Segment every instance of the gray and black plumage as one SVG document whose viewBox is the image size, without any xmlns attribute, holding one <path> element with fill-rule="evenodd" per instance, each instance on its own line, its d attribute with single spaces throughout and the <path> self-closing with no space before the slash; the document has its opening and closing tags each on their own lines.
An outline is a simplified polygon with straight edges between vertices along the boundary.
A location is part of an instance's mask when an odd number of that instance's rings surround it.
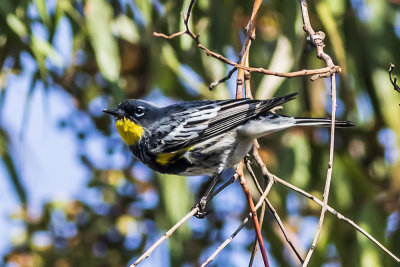
<svg viewBox="0 0 400 267">
<path fill-rule="evenodd" d="M 164 107 L 160 107 L 149 102 L 141 100 L 127 100 L 119 104 L 117 108 L 103 111 L 116 117 L 116 126 L 122 138 L 129 146 L 132 153 L 147 166 L 158 172 L 181 175 L 213 175 L 221 173 L 224 169 L 238 164 L 251 149 L 254 139 L 276 131 L 295 126 L 331 126 L 331 120 L 327 118 L 298 118 L 271 113 L 271 109 L 295 98 L 296 93 L 285 96 L 264 100 L 242 99 L 220 100 L 210 100 L 185 102 Z M 346 127 L 353 125 L 347 121 L 335 121 L 336 127 Z"/>
</svg>

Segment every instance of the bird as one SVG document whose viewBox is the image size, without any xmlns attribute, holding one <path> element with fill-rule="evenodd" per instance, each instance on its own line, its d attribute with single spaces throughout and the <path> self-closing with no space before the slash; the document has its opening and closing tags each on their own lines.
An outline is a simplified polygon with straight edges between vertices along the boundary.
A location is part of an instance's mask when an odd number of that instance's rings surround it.
<svg viewBox="0 0 400 267">
<path fill-rule="evenodd" d="M 254 139 L 294 126 L 331 126 L 331 118 L 312 118 L 294 117 L 273 113 L 274 108 L 296 98 L 297 92 L 284 96 L 263 100 L 258 100 L 246 98 L 239 99 L 188 101 L 161 107 L 148 101 L 133 99 L 125 100 L 115 108 L 102 110 L 116 118 L 115 126 L 120 136 L 135 157 L 150 168 L 158 172 L 186 176 L 210 175 L 215 177 L 210 185 L 215 185 L 217 178 L 227 168 L 236 166 L 252 148 Z M 353 125 L 348 121 L 335 120 L 335 127 L 347 127 Z M 204 208 L 207 197 L 212 189 L 209 188 L 202 198 L 201 208 Z"/>
</svg>

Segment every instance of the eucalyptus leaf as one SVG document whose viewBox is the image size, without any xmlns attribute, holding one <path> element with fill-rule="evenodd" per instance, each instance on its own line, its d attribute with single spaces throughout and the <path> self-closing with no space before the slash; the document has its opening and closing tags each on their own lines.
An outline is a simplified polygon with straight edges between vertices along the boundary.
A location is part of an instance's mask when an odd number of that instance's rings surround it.
<svg viewBox="0 0 400 267">
<path fill-rule="evenodd" d="M 108 2 L 101 0 L 89 0 L 86 4 L 85 8 L 87 28 L 95 52 L 97 64 L 104 77 L 110 81 L 117 82 L 120 74 L 120 62 L 119 51 L 116 40 L 113 35 L 111 27 L 112 19 L 112 9 Z"/>
</svg>

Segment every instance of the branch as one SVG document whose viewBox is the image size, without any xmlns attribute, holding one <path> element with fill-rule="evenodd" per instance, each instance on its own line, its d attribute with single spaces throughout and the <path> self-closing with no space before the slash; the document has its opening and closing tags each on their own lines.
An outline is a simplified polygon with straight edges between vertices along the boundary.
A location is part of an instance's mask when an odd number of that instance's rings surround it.
<svg viewBox="0 0 400 267">
<path fill-rule="evenodd" d="M 255 0 L 254 3 L 252 12 L 251 17 L 246 27 L 246 37 L 240 54 L 241 56 L 239 60 L 239 65 L 242 66 L 248 66 L 248 61 L 249 51 L 251 44 L 252 40 L 256 39 L 255 38 L 255 25 L 256 25 L 255 21 L 258 15 L 258 12 L 260 7 L 262 3 L 262 0 Z M 242 90 L 244 82 L 244 73 L 245 69 L 239 68 L 237 78 L 237 85 L 238 85 L 236 93 L 236 98 L 242 98 Z"/>
<path fill-rule="evenodd" d="M 254 204 L 244 175 L 243 168 L 243 159 L 239 164 L 237 170 L 240 179 L 240 183 L 244 192 L 246 196 L 254 224 L 254 229 L 256 234 L 256 238 L 263 258 L 264 266 L 268 267 L 269 265 L 267 255 L 265 249 L 260 225 L 258 220 L 256 211 L 254 208 Z M 240 65 L 247 67 L 249 66 L 249 52 L 252 40 L 254 40 L 255 36 L 255 21 L 257 17 L 259 9 L 262 3 L 262 0 L 255 0 L 253 7 L 252 14 L 247 26 L 246 37 L 243 45 L 241 51 L 239 58 Z M 238 99 L 243 97 L 243 88 L 245 76 L 245 71 L 241 68 L 240 68 L 237 75 L 237 79 L 236 98 Z M 246 91 L 250 91 L 250 73 L 246 72 Z"/>
<path fill-rule="evenodd" d="M 302 266 L 307 266 L 310 260 L 321 232 L 327 207 L 329 197 L 330 187 L 332 177 L 333 163 L 334 151 L 335 117 L 337 104 L 336 103 L 336 84 L 335 75 L 331 73 L 331 98 L 332 102 L 331 121 L 330 148 L 329 155 L 329 159 L 327 173 L 325 183 L 323 198 L 323 204 L 317 229 L 311 246 L 304 261 Z M 315 32 L 312 27 L 310 21 L 308 11 L 308 6 L 306 0 L 299 0 L 303 21 L 303 28 L 308 34 L 308 40 L 310 40 L 317 49 L 317 57 L 322 60 L 326 63 L 327 67 L 333 67 L 335 66 L 331 57 L 327 54 L 323 50 L 325 46 L 324 42 L 325 34 L 322 32 Z"/>
<path fill-rule="evenodd" d="M 389 75 L 390 81 L 395 91 L 398 91 L 396 92 L 400 93 L 400 88 L 397 84 L 397 77 L 394 75 L 393 79 L 392 77 L 392 73 L 395 67 L 395 65 L 391 63 L 390 62 L 390 67 L 388 71 L 389 73 Z M 400 104 L 399 105 L 400 107 Z"/>
<path fill-rule="evenodd" d="M 233 68 L 229 71 L 227 75 L 220 79 L 211 83 L 209 86 L 210 91 L 211 90 L 215 87 L 221 83 L 222 83 L 230 79 L 233 74 L 237 69 L 235 66 L 234 68 Z"/>
<path fill-rule="evenodd" d="M 327 208 L 327 205 L 329 197 L 330 187 L 332 175 L 333 168 L 334 146 L 335 122 L 335 116 L 337 104 L 336 103 L 336 86 L 335 75 L 331 75 L 331 90 L 332 104 L 331 125 L 330 144 L 329 159 L 324 191 L 323 198 L 323 203 L 319 221 L 317 229 L 311 246 L 304 261 L 303 266 L 307 266 L 310 260 L 321 232 L 324 219 Z"/>
<path fill-rule="evenodd" d="M 340 213 L 333 208 L 331 206 L 327 205 L 327 210 L 334 215 L 340 220 L 342 220 L 354 227 L 354 228 L 369 239 L 378 246 L 395 260 L 400 263 L 400 258 L 396 256 L 391 252 L 384 246 L 367 232 L 361 227 L 357 224 Z M 283 185 L 300 194 L 308 198 L 319 205 L 322 206 L 324 205 L 322 201 L 314 196 L 303 190 L 293 185 L 278 177 L 274 176 L 274 180 L 278 183 Z"/>
<path fill-rule="evenodd" d="M 270 202 L 266 197 L 264 200 L 273 215 L 279 226 L 283 234 L 286 241 L 289 246 L 293 251 L 300 262 L 303 263 L 304 260 L 302 258 L 298 250 L 290 239 L 284 226 L 278 214 Z M 249 161 L 245 159 L 246 165 L 246 166 L 260 194 L 262 194 L 263 191 L 258 181 Z"/>
<path fill-rule="evenodd" d="M 217 249 L 201 266 L 202 267 L 206 266 L 208 264 L 213 261 L 218 254 L 227 246 L 246 224 L 252 215 L 252 213 L 248 213 L 250 214 L 242 221 L 242 223 L 231 236 L 222 243 Z M 270 179 L 268 182 L 267 186 L 259 200 L 254 208 L 256 212 L 260 207 L 262 205 L 263 201 L 266 197 L 271 189 L 273 184 L 274 184 L 274 180 Z"/>
<path fill-rule="evenodd" d="M 265 266 L 268 267 L 269 265 L 266 253 L 260 227 L 258 220 L 257 215 L 251 195 L 243 172 L 243 161 L 241 161 L 238 166 L 238 172 L 240 180 L 240 183 L 246 196 L 252 216 L 254 224 L 256 235 L 259 245 L 262 256 L 264 263 Z"/>
<path fill-rule="evenodd" d="M 231 61 L 222 55 L 212 51 L 200 43 L 199 39 L 199 35 L 192 32 L 189 27 L 189 20 L 191 13 L 195 0 L 191 0 L 186 16 L 187 17 L 183 16 L 184 23 L 186 30 L 169 35 L 161 33 L 153 32 L 154 36 L 163 38 L 167 39 L 171 39 L 185 34 L 192 38 L 198 48 L 204 51 L 206 55 L 211 56 L 221 61 L 238 69 L 246 70 L 250 72 L 260 73 L 262 74 L 290 78 L 302 76 L 312 75 L 311 80 L 317 79 L 320 77 L 325 77 L 337 72 L 341 72 L 340 66 L 330 65 L 328 67 L 317 69 L 313 69 L 311 70 L 305 69 L 297 71 L 285 73 L 272 71 L 262 68 L 257 68 L 245 66 L 239 63 Z M 253 30 L 255 26 L 254 23 L 250 23 L 247 25 L 248 31 Z M 247 48 L 251 40 L 250 37 L 249 41 L 245 42 L 244 47 Z M 253 8 L 257 8 L 256 3 L 261 3 L 261 0 L 256 0 Z M 254 12 L 253 11 L 252 18 L 258 13 Z M 246 53 L 244 51 L 242 57 L 243 58 Z M 220 79 L 224 81 L 227 79 Z"/>
<path fill-rule="evenodd" d="M 249 263 L 249 266 L 252 266 L 257 252 L 258 250 L 258 242 L 257 237 L 255 241 L 253 244 L 252 251 Z M 261 207 L 259 222 L 260 227 L 261 229 L 264 221 L 266 206 L 265 202 L 264 202 Z M 264 191 L 261 191 L 261 195 L 262 193 Z"/>
<path fill-rule="evenodd" d="M 308 35 L 307 39 L 316 47 L 317 51 L 317 57 L 325 62 L 328 67 L 336 67 L 340 69 L 340 67 L 334 65 L 333 61 L 329 55 L 324 52 L 325 43 L 324 45 L 325 33 L 321 31 L 320 31 L 316 33 L 313 29 L 310 22 L 308 11 L 308 5 L 306 1 L 307 0 L 299 0 L 300 6 L 301 6 L 301 10 L 303 22 L 303 27 L 304 31 L 308 33 Z"/>
<path fill-rule="evenodd" d="M 253 156 L 257 163 L 261 168 L 264 177 L 270 181 L 271 180 L 283 185 L 296 192 L 308 198 L 322 207 L 324 202 L 309 193 L 274 175 L 269 172 L 258 153 L 258 150 L 253 150 Z M 395 255 L 360 226 L 337 211 L 333 208 L 327 204 L 327 210 L 334 215 L 340 220 L 342 220 L 354 227 L 358 231 L 369 239 L 374 243 L 395 260 L 400 263 L 400 258 Z M 256 140 L 254 147 L 258 148 L 259 146 Z"/>
<path fill-rule="evenodd" d="M 200 208 L 196 207 L 187 214 L 177 223 L 160 238 L 144 253 L 133 263 L 128 267 L 134 267 L 136 266 L 142 261 L 151 255 L 152 252 L 168 238 L 184 223 L 189 219 L 195 215 L 199 210 L 199 209 Z"/>
</svg>

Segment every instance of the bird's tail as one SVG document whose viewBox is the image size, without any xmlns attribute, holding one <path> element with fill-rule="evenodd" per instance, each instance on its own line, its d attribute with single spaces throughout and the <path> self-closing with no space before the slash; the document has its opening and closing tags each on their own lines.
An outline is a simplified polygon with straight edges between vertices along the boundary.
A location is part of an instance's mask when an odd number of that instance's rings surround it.
<svg viewBox="0 0 400 267">
<path fill-rule="evenodd" d="M 297 126 L 306 126 L 327 127 L 331 127 L 331 119 L 327 118 L 298 118 L 287 116 L 270 113 L 267 115 L 258 117 L 258 119 L 252 120 L 238 128 L 238 134 L 247 138 L 258 138 L 273 132 L 279 131 L 290 127 Z M 337 127 L 349 127 L 354 125 L 350 122 L 346 121 L 342 121 L 336 120 L 335 125 Z"/>
<path fill-rule="evenodd" d="M 331 119 L 329 118 L 304 118 L 299 117 L 295 118 L 295 125 L 303 126 L 307 126 L 330 127 L 331 125 Z M 354 126 L 355 125 L 348 121 L 335 120 L 335 127 L 337 127 L 341 128 Z"/>
</svg>

